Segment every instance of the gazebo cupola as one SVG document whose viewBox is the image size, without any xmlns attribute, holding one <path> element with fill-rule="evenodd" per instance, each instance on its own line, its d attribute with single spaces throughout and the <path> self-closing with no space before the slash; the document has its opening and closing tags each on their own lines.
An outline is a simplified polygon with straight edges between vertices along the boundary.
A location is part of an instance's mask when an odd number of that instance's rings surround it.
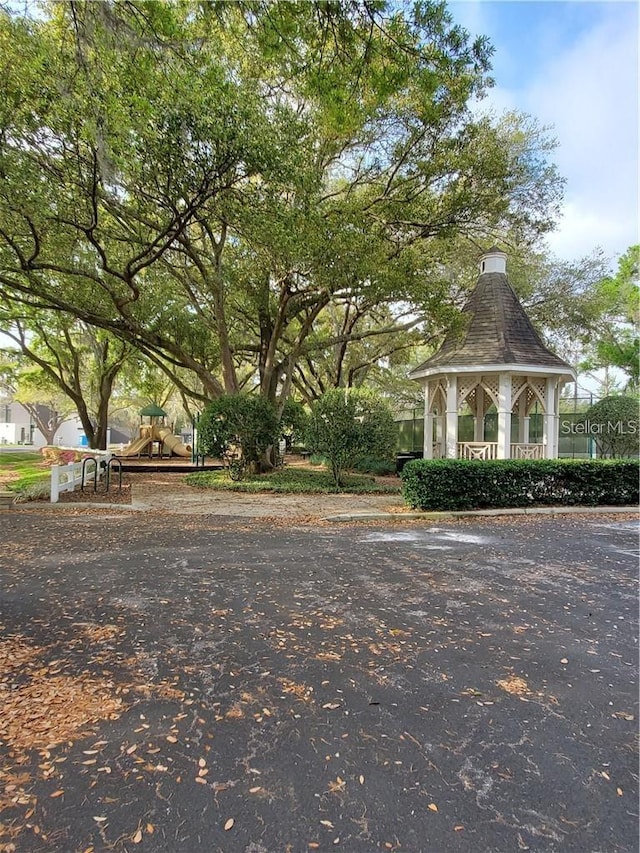
<svg viewBox="0 0 640 853">
<path fill-rule="evenodd" d="M 480 274 L 476 285 L 462 311 L 462 322 L 449 332 L 439 350 L 425 362 L 412 370 L 409 377 L 423 384 L 425 405 L 424 458 L 438 457 L 478 459 L 507 458 L 556 458 L 558 450 L 558 414 L 560 391 L 563 385 L 576 379 L 573 368 L 547 348 L 531 323 L 509 282 L 506 273 L 506 254 L 494 246 L 480 259 Z M 458 416 L 468 405 L 474 424 L 473 441 L 460 442 L 458 436 Z M 543 414 L 542 441 L 530 442 L 530 415 L 536 405 Z M 497 414 L 497 441 L 485 439 L 486 414 L 494 409 Z"/>
</svg>

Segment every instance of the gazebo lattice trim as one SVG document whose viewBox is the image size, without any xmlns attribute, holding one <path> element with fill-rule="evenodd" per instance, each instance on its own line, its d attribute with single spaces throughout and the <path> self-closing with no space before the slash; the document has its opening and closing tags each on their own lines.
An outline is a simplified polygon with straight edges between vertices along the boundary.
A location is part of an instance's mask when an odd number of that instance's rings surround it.
<svg viewBox="0 0 640 853">
<path fill-rule="evenodd" d="M 473 394 L 475 400 L 475 390 L 478 384 L 478 380 L 476 376 L 458 384 L 458 409 L 465 401 L 465 400 Z"/>
<path fill-rule="evenodd" d="M 536 402 L 540 403 L 542 409 L 546 411 L 545 400 L 545 382 L 538 380 L 529 380 L 527 387 L 527 399 L 526 410 L 528 415 Z"/>
<path fill-rule="evenodd" d="M 441 414 L 446 406 L 446 390 L 441 380 L 429 383 L 429 410 L 432 414 L 439 403 L 439 408 Z"/>
<path fill-rule="evenodd" d="M 497 408 L 498 404 L 499 385 L 497 377 L 484 377 L 480 383 L 485 392 L 486 396 L 489 400 L 489 404 L 494 404 Z M 486 398 L 485 403 L 486 405 Z"/>
<path fill-rule="evenodd" d="M 517 402 L 528 385 L 528 381 L 526 377 L 513 377 L 512 382 L 512 406 L 515 407 Z"/>
</svg>

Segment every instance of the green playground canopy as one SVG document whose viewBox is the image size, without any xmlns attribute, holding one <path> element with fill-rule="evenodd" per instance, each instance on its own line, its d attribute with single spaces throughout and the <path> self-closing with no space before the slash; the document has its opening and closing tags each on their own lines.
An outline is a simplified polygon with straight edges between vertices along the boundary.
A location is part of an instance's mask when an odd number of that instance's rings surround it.
<svg viewBox="0 0 640 853">
<path fill-rule="evenodd" d="M 163 417 L 167 414 L 165 411 L 155 404 L 151 404 L 140 410 L 140 416 L 159 417 Z"/>
</svg>

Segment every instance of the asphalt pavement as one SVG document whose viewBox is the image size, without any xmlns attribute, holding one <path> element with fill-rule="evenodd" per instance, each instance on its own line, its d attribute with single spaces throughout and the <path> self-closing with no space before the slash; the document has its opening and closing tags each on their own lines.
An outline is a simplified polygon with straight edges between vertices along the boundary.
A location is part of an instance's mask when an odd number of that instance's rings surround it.
<svg viewBox="0 0 640 853">
<path fill-rule="evenodd" d="M 637 525 L 614 516 L 496 518 L 414 523 L 308 524 L 272 519 L 32 510 L 3 512 L 0 566 L 0 703 L 1 851 L 148 851 L 154 853 L 321 851 L 571 851 L 605 853 L 638 850 L 637 675 Z"/>
</svg>

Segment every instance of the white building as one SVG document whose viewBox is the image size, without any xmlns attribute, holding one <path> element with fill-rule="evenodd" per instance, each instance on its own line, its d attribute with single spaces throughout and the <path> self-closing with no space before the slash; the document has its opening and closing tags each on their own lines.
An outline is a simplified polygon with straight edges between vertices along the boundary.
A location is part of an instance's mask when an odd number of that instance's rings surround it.
<svg viewBox="0 0 640 853">
<path fill-rule="evenodd" d="M 36 449 L 46 445 L 47 441 L 41 431 L 37 428 L 35 420 L 23 405 L 18 402 L 3 398 L 0 402 L 0 445 L 30 445 Z M 78 416 L 72 416 L 61 424 L 56 432 L 54 441 L 56 445 L 66 447 L 77 447 L 86 446 L 85 432 Z M 38 406 L 38 414 L 44 420 L 48 419 L 51 411 L 45 406 Z"/>
<path fill-rule="evenodd" d="M 33 444 L 36 428 L 31 416 L 23 406 L 17 403 L 2 399 L 0 403 L 0 444 Z M 42 441 L 40 446 L 45 443 L 42 434 L 37 431 Z"/>
</svg>

